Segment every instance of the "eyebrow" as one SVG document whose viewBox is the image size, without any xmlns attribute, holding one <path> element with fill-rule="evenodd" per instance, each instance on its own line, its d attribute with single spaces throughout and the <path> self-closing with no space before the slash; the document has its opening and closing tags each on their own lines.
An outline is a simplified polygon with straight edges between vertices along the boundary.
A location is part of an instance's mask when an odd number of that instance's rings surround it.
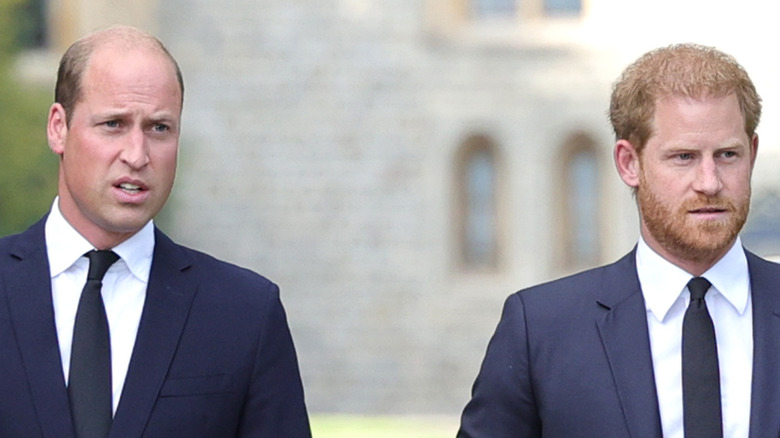
<svg viewBox="0 0 780 438">
<path fill-rule="evenodd" d="M 750 146 L 750 142 L 745 143 L 738 139 L 730 139 L 725 142 L 716 148 L 717 150 L 728 149 L 738 148 L 745 147 L 749 148 Z"/>
<path fill-rule="evenodd" d="M 165 123 L 171 126 L 175 131 L 179 131 L 180 122 L 180 118 L 176 116 L 168 111 L 163 111 L 158 113 L 155 113 L 148 117 L 147 120 L 156 123 Z"/>
<path fill-rule="evenodd" d="M 117 110 L 112 109 L 104 111 L 99 111 L 93 114 L 93 118 L 104 119 L 113 119 L 126 117 L 129 113 L 129 111 Z"/>
<path fill-rule="evenodd" d="M 132 111 L 110 109 L 103 112 L 98 112 L 94 114 L 94 117 L 99 118 L 107 118 L 111 119 L 116 118 L 122 118 L 130 116 L 132 113 Z M 145 120 L 162 121 L 175 121 L 179 118 L 173 113 L 169 111 L 159 111 L 161 112 L 154 113 L 145 118 Z"/>
</svg>

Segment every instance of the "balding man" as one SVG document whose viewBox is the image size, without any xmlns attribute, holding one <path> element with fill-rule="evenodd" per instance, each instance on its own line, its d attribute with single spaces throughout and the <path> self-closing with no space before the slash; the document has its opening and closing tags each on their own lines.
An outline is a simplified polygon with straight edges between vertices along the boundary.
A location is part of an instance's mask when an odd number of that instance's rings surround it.
<svg viewBox="0 0 780 438">
<path fill-rule="evenodd" d="M 85 36 L 70 47 L 61 59 L 54 102 L 49 111 L 47 129 L 49 146 L 60 158 L 58 194 L 48 215 L 21 234 L 0 240 L 0 437 L 36 438 L 103 437 L 311 437 L 296 355 L 276 285 L 257 274 L 173 243 L 151 221 L 164 205 L 174 183 L 183 98 L 183 80 L 176 62 L 157 38 L 131 27 L 115 27 Z"/>
</svg>

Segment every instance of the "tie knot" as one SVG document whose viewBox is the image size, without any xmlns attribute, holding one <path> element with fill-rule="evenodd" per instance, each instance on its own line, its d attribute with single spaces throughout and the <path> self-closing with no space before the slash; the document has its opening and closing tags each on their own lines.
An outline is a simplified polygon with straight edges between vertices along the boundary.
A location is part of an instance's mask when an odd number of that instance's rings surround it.
<svg viewBox="0 0 780 438">
<path fill-rule="evenodd" d="M 84 255 L 90 259 L 88 275 L 87 280 L 93 280 L 102 281 L 105 274 L 111 265 L 116 262 L 119 258 L 117 254 L 110 250 L 91 250 Z"/>
<path fill-rule="evenodd" d="M 691 296 L 691 300 L 701 300 L 709 289 L 711 284 L 706 278 L 700 277 L 694 277 L 689 281 L 688 286 Z"/>
</svg>

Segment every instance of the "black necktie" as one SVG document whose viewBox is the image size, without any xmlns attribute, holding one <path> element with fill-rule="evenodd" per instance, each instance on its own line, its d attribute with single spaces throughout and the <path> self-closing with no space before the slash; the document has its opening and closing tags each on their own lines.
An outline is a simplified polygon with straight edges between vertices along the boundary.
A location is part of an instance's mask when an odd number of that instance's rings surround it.
<svg viewBox="0 0 780 438">
<path fill-rule="evenodd" d="M 74 326 L 68 389 L 73 420 L 77 438 L 104 438 L 108 435 L 112 421 L 112 392 L 110 338 L 107 319 L 101 294 L 102 280 L 109 267 L 120 258 L 114 252 L 107 250 L 89 251 L 86 255 L 90 260 L 88 277 L 80 298 Z"/>
<path fill-rule="evenodd" d="M 703 277 L 695 277 L 688 283 L 691 299 L 683 321 L 682 350 L 683 412 L 685 438 L 710 438 L 723 437 L 718 359 L 714 328 L 703 297 L 712 284 Z"/>
</svg>

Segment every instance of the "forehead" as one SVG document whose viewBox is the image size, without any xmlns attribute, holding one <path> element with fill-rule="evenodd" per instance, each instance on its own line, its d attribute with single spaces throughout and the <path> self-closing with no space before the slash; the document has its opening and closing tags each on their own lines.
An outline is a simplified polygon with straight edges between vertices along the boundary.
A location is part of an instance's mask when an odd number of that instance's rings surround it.
<svg viewBox="0 0 780 438">
<path fill-rule="evenodd" d="M 660 131 L 668 131 L 687 130 L 700 132 L 704 134 L 714 131 L 722 131 L 728 129 L 737 131 L 743 131 L 745 127 L 745 119 L 736 96 L 733 92 L 722 96 L 706 96 L 697 98 L 680 95 L 668 95 L 660 98 L 656 101 L 653 122 L 653 127 L 656 134 Z"/>
<path fill-rule="evenodd" d="M 134 92 L 146 93 L 165 99 L 173 97 L 179 102 L 179 110 L 181 106 L 181 89 L 178 82 L 175 67 L 167 55 L 160 50 L 152 47 L 140 46 L 131 47 L 114 44 L 103 44 L 92 51 L 81 79 L 82 100 L 97 97 L 101 95 Z"/>
<path fill-rule="evenodd" d="M 657 100 L 651 124 L 651 133 L 641 150 L 659 152 L 682 149 L 717 149 L 727 147 L 749 147 L 750 139 L 746 131 L 745 119 L 735 94 L 730 94 L 722 97 L 713 96 L 701 98 L 692 98 L 684 96 L 668 96 Z"/>
</svg>

